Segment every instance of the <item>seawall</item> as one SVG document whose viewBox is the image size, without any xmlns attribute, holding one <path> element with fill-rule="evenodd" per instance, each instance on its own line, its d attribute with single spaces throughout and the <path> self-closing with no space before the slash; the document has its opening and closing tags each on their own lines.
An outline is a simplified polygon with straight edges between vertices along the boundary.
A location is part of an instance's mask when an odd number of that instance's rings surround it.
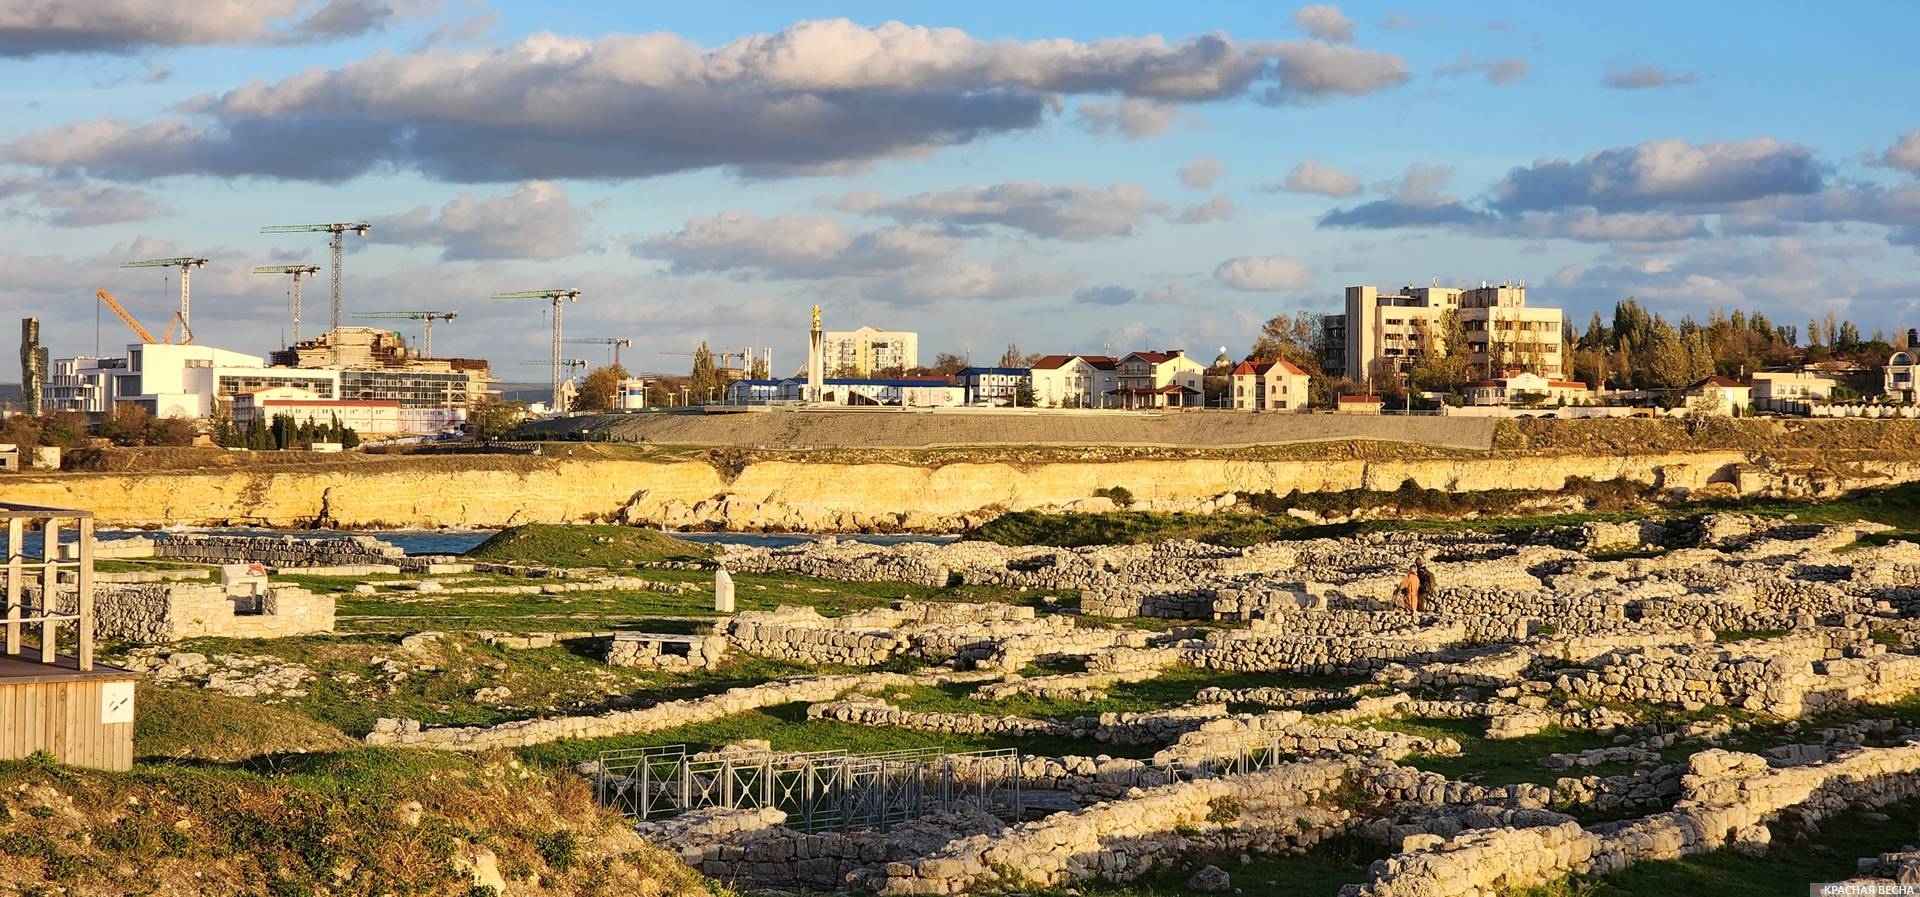
<svg viewBox="0 0 1920 897">
<path fill-rule="evenodd" d="M 517 468 L 455 464 L 390 464 L 292 470 L 71 473 L 6 477 L 0 485 L 8 502 L 91 508 L 104 525 L 221 525 L 375 527 L 501 526 L 532 522 L 620 522 L 690 528 L 850 531 L 864 529 L 954 530 L 1008 511 L 1071 508 L 1106 487 L 1125 487 L 1142 507 L 1206 510 L 1217 497 L 1238 491 L 1392 490 L 1409 478 L 1423 487 L 1464 491 L 1561 488 L 1570 476 L 1602 480 L 1621 478 L 1692 490 L 1721 481 L 1743 494 L 1804 494 L 1920 480 L 1920 462 L 1853 462 L 1844 475 L 1758 467 L 1744 453 L 1727 451 L 1619 456 L 1486 457 L 1405 461 L 1184 459 L 1028 463 L 956 463 L 939 466 L 761 461 L 746 464 L 731 478 L 704 461 L 539 460 Z"/>
</svg>

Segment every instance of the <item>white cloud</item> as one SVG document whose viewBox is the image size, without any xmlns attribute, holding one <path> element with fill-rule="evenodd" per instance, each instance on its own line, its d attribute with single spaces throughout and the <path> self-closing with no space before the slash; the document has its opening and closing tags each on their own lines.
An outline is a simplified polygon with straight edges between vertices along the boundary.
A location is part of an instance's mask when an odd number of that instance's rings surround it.
<svg viewBox="0 0 1920 897">
<path fill-rule="evenodd" d="M 1662 88 L 1697 83 L 1700 79 L 1696 72 L 1670 70 L 1660 66 L 1644 64 L 1634 65 L 1615 62 L 1608 65 L 1602 79 L 1603 85 L 1614 89 L 1633 90 Z"/>
<path fill-rule="evenodd" d="M 1512 83 L 1525 77 L 1530 72 L 1530 65 L 1525 59 L 1516 57 L 1510 58 L 1482 59 L 1463 53 L 1454 62 L 1446 63 L 1436 67 L 1436 74 L 1445 77 L 1457 77 L 1481 73 L 1489 83 L 1500 85 Z"/>
<path fill-rule="evenodd" d="M 1338 6 L 1330 4 L 1317 4 L 1304 7 L 1297 11 L 1292 18 L 1292 24 L 1314 37 L 1334 43 L 1352 43 L 1355 38 L 1355 22 L 1341 11 Z"/>
<path fill-rule="evenodd" d="M 1290 169 L 1283 182 L 1277 185 L 1269 184 L 1255 188 L 1263 192 L 1277 192 L 1282 191 L 1338 197 L 1350 197 L 1360 194 L 1362 187 L 1359 179 L 1353 175 L 1330 166 L 1324 165 L 1309 157 Z"/>
<path fill-rule="evenodd" d="M 1131 235 L 1148 215 L 1164 212 L 1167 206 L 1151 198 L 1141 186 L 1121 182 L 1100 188 L 1076 184 L 1045 184 L 1029 182 L 1007 182 L 998 184 L 931 191 L 891 200 L 871 192 L 852 193 L 829 202 L 832 207 L 852 213 L 886 215 L 902 221 L 936 223 L 950 227 L 1000 226 L 1047 238 L 1069 240 L 1088 240 Z"/>
<path fill-rule="evenodd" d="M 0 0 L 0 57 L 27 57 L 58 53 L 122 52 L 150 46 L 168 47 L 320 41 L 358 36 L 379 31 L 396 21 L 419 16 L 433 5 L 411 0 L 135 0 Z"/>
<path fill-rule="evenodd" d="M 1234 290 L 1256 292 L 1289 292 L 1303 290 L 1312 285 L 1312 272 L 1306 265 L 1296 260 L 1278 256 L 1255 256 L 1229 259 L 1220 263 L 1213 272 L 1214 279 Z"/>
<path fill-rule="evenodd" d="M 1129 140 L 1136 140 L 1163 133 L 1179 112 L 1173 104 L 1138 98 L 1128 98 L 1116 101 L 1085 100 L 1078 105 L 1078 123 L 1085 131 L 1101 136 L 1117 135 Z"/>
<path fill-rule="evenodd" d="M 1224 165 L 1212 157 L 1203 155 L 1178 169 L 1177 174 L 1182 184 L 1191 189 L 1210 189 L 1225 172 Z"/>
<path fill-rule="evenodd" d="M 442 260 L 505 258 L 556 259 L 581 252 L 584 248 L 583 228 L 587 215 L 575 206 L 564 189 L 552 183 L 540 181 L 520 184 L 509 194 L 479 199 L 465 193 L 441 207 L 437 216 L 425 205 L 397 216 L 374 220 L 373 241 L 411 245 L 433 245 L 442 247 Z"/>
<path fill-rule="evenodd" d="M 1514 168 L 1494 189 L 1493 207 L 1504 212 L 1590 206 L 1603 211 L 1647 209 L 1665 204 L 1729 203 L 1776 195 L 1807 194 L 1820 190 L 1824 177 L 1822 166 L 1807 147 L 1763 137 L 1741 141 L 1692 144 L 1677 140 L 1654 141 L 1592 153 L 1577 162 L 1546 158 L 1524 168 Z"/>
<path fill-rule="evenodd" d="M 1905 133 L 1890 147 L 1873 160 L 1873 164 L 1898 169 L 1920 176 L 1920 128 Z"/>
<path fill-rule="evenodd" d="M 715 272 L 782 278 L 820 278 L 882 274 L 950 257 L 962 242 L 921 227 L 890 226 L 868 231 L 851 231 L 831 216 L 781 215 L 765 219 L 747 212 L 729 211 L 709 217 L 690 219 L 680 231 L 649 236 L 631 248 L 636 256 L 666 260 L 674 273 Z"/>
<path fill-rule="evenodd" d="M 1253 94 L 1269 102 L 1304 102 L 1370 93 L 1406 82 L 1406 63 L 1396 55 L 1310 41 L 1239 43 L 1217 33 L 1171 42 L 1159 37 L 1035 41 L 983 40 L 956 29 L 824 20 L 705 48 L 675 34 L 609 35 L 590 40 L 540 33 L 498 50 L 383 53 L 332 70 L 311 69 L 275 82 L 258 82 L 182 104 L 180 117 L 142 124 L 112 118 L 60 125 L 17 139 L 0 151 L 0 161 L 132 179 L 191 174 L 341 181 L 371 170 L 412 169 L 445 181 L 490 182 L 574 178 L 627 178 L 719 167 L 756 177 L 844 170 L 878 159 L 918 154 L 1041 125 L 1072 95 L 1098 95 L 1166 103 L 1211 102 Z M 1132 133 L 1153 129 L 1155 114 L 1136 112 Z"/>
<path fill-rule="evenodd" d="M 1206 201 L 1186 208 L 1174 219 L 1179 224 L 1195 224 L 1229 220 L 1237 215 L 1237 208 L 1231 197 L 1224 195 L 1215 195 Z"/>
</svg>

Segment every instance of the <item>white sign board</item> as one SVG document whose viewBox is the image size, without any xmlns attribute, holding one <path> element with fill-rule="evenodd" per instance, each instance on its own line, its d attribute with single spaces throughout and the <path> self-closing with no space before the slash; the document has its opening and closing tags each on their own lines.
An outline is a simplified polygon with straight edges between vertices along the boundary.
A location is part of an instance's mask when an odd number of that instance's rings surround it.
<svg viewBox="0 0 1920 897">
<path fill-rule="evenodd" d="M 134 722 L 134 707 L 135 683 L 130 681 L 102 683 L 101 724 L 130 723 Z"/>
</svg>

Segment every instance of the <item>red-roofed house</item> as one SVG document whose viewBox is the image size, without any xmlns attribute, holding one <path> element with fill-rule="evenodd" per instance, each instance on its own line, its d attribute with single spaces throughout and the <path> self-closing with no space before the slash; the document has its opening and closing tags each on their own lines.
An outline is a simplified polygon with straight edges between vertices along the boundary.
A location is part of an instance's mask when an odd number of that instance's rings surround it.
<svg viewBox="0 0 1920 897">
<path fill-rule="evenodd" d="M 1205 365 L 1185 355 L 1183 350 L 1135 352 L 1121 359 L 1117 366 L 1117 385 L 1112 392 L 1115 406 L 1126 408 L 1162 408 L 1199 406 L 1204 399 L 1203 380 L 1206 369 Z"/>
<path fill-rule="evenodd" d="M 1117 360 L 1111 357 L 1102 355 L 1047 355 L 1037 360 L 1030 368 L 1035 406 L 1042 407 L 1090 408 L 1103 406 L 1117 385 Z"/>
<path fill-rule="evenodd" d="M 1267 361 L 1242 361 L 1231 372 L 1233 407 L 1237 410 L 1270 411 L 1299 411 L 1308 408 L 1310 377 L 1304 370 L 1284 360 Z"/>
</svg>

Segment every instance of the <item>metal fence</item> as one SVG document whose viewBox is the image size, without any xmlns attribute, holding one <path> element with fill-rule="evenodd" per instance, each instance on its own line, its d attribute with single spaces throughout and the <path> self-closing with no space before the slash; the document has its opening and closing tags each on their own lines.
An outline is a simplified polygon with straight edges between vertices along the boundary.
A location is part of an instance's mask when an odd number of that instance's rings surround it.
<svg viewBox="0 0 1920 897">
<path fill-rule="evenodd" d="M 594 782 L 599 802 L 639 821 L 660 820 L 699 809 L 720 808 L 740 810 L 772 807 L 786 812 L 788 827 L 809 832 L 888 828 L 933 812 L 970 806 L 1009 820 L 1018 818 L 1021 809 L 1020 755 L 1012 749 L 953 754 L 931 749 L 862 754 L 833 751 L 803 753 L 767 752 L 688 755 L 685 744 L 601 753 Z"/>
</svg>

